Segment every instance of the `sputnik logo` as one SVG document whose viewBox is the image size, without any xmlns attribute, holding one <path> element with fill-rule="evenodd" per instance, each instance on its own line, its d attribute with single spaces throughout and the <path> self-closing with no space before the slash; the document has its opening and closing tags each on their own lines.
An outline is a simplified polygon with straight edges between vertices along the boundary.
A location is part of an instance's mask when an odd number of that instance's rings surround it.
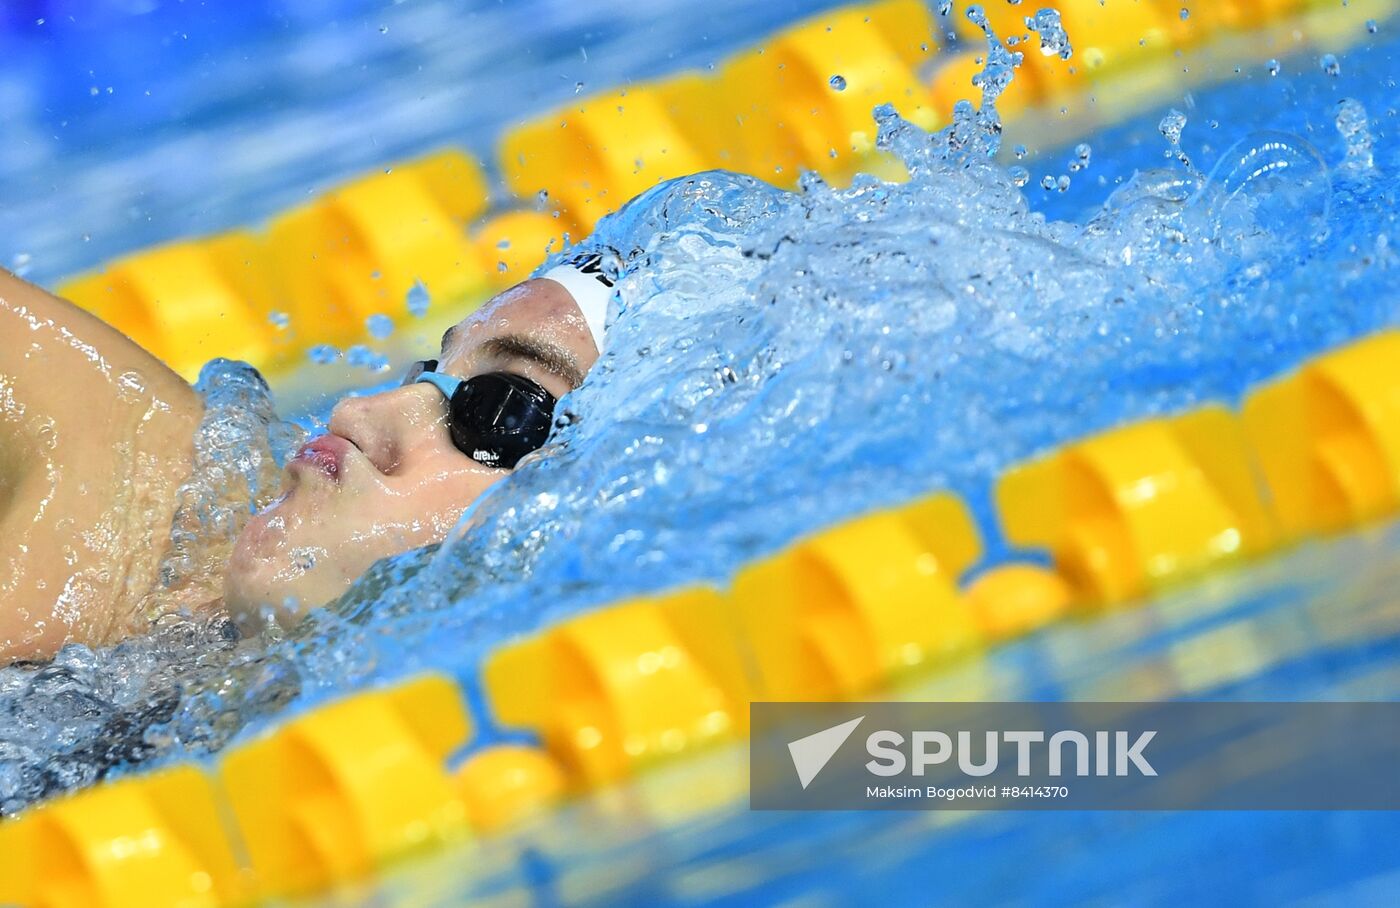
<svg viewBox="0 0 1400 908">
<path fill-rule="evenodd" d="M 863 720 L 865 715 L 790 742 L 788 748 L 802 788 L 806 789 L 811 781 L 816 777 Z"/>
</svg>

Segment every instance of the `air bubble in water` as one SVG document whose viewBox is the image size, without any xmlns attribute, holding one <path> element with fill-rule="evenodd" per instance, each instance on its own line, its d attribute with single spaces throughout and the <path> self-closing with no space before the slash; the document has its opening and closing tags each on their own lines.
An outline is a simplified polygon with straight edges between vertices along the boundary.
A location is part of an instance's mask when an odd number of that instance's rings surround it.
<svg viewBox="0 0 1400 908">
<path fill-rule="evenodd" d="M 1239 247 L 1239 252 L 1248 254 L 1253 240 L 1272 245 L 1270 251 L 1277 256 L 1279 239 L 1297 235 L 1312 243 L 1326 236 L 1332 193 L 1330 174 L 1321 153 L 1299 136 L 1266 130 L 1249 135 L 1227 150 L 1212 172 L 1207 185 L 1211 198 L 1211 211 L 1218 234 L 1226 245 Z"/>
<path fill-rule="evenodd" d="M 1378 31 L 1378 22 L 1374 19 L 1368 19 L 1365 24 L 1367 31 L 1372 34 L 1376 34 Z"/>
<path fill-rule="evenodd" d="M 1180 10 L 1180 18 L 1183 22 L 1190 18 L 1190 12 L 1188 8 L 1182 7 Z"/>
<path fill-rule="evenodd" d="M 420 281 L 416 281 L 412 288 L 408 292 L 406 298 L 406 307 L 411 314 L 419 319 L 425 317 L 429 309 L 430 299 L 426 286 Z"/>
<path fill-rule="evenodd" d="M 847 86 L 847 82 L 843 75 L 835 74 L 829 78 L 828 83 L 833 90 L 838 91 L 844 91 Z"/>
<path fill-rule="evenodd" d="M 274 311 L 268 314 L 268 322 L 280 330 L 285 329 L 290 325 L 290 317 L 287 313 L 280 311 Z"/>
<path fill-rule="evenodd" d="M 311 362 L 321 365 L 328 365 L 335 362 L 341 355 L 340 350 L 331 344 L 317 344 L 307 349 L 307 356 Z"/>
<path fill-rule="evenodd" d="M 1048 191 L 1053 190 L 1056 186 L 1056 178 L 1052 175 L 1046 174 L 1042 179 L 1040 184 L 1042 188 Z"/>
<path fill-rule="evenodd" d="M 1031 176 L 1028 170 L 1024 167 L 1018 165 L 1014 165 L 1008 169 L 1008 173 L 1014 185 L 1019 188 L 1025 187 L 1029 183 Z"/>
<path fill-rule="evenodd" d="M 1341 69 L 1339 61 L 1335 55 L 1329 53 L 1322 56 L 1319 61 L 1319 65 L 1325 74 L 1335 77 L 1340 75 Z"/>
<path fill-rule="evenodd" d="M 1278 60 L 1272 58 L 1266 62 L 1266 68 L 1270 76 L 1277 76 L 1281 70 L 1281 66 Z"/>
</svg>

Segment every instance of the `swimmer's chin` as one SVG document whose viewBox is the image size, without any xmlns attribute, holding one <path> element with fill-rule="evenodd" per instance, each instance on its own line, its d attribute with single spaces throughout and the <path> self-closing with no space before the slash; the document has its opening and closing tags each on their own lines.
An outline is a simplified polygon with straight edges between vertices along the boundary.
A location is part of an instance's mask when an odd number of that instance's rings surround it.
<svg viewBox="0 0 1400 908">
<path fill-rule="evenodd" d="M 239 540 L 229 561 L 224 580 L 224 607 L 237 624 L 245 630 L 266 623 L 269 617 L 285 627 L 291 626 L 312 609 L 329 603 L 345 590 L 338 573 L 330 564 L 308 566 L 298 565 L 290 555 L 290 548 L 284 545 L 275 545 L 260 551 L 259 543 L 267 544 L 261 538 L 253 538 L 245 544 L 246 530 Z"/>
</svg>

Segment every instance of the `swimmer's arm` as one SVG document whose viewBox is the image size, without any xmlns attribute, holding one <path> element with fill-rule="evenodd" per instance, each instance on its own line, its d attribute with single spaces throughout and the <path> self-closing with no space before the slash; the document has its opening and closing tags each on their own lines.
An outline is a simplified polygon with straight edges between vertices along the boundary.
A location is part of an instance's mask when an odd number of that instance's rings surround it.
<svg viewBox="0 0 1400 908">
<path fill-rule="evenodd" d="M 71 419 L 104 422 L 128 399 L 117 393 L 117 383 L 125 375 L 127 386 L 139 380 L 145 392 L 136 396 L 152 398 L 177 418 L 197 417 L 203 407 L 198 396 L 189 385 L 160 361 L 119 331 L 94 316 L 0 268 L 0 379 L 11 385 L 10 392 L 55 420 Z"/>
<path fill-rule="evenodd" d="M 202 403 L 191 387 L 138 345 L 96 317 L 0 269 L 0 666 L 13 658 L 47 656 L 68 640 L 105 643 L 133 625 L 141 594 L 152 585 L 174 511 L 179 483 L 188 475 Z"/>
</svg>

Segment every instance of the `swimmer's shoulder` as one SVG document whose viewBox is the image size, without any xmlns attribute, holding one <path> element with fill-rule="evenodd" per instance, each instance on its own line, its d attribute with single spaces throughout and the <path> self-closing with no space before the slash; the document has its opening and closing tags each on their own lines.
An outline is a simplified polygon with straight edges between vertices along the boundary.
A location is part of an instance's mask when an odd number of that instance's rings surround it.
<svg viewBox="0 0 1400 908">
<path fill-rule="evenodd" d="M 68 640 L 102 644 L 129 624 L 141 598 L 154 582 L 174 513 L 177 493 L 193 462 L 193 440 L 203 409 L 199 395 L 177 375 L 109 324 L 0 269 L 0 525 L 6 550 L 0 553 L 0 658 L 43 657 Z"/>
</svg>

